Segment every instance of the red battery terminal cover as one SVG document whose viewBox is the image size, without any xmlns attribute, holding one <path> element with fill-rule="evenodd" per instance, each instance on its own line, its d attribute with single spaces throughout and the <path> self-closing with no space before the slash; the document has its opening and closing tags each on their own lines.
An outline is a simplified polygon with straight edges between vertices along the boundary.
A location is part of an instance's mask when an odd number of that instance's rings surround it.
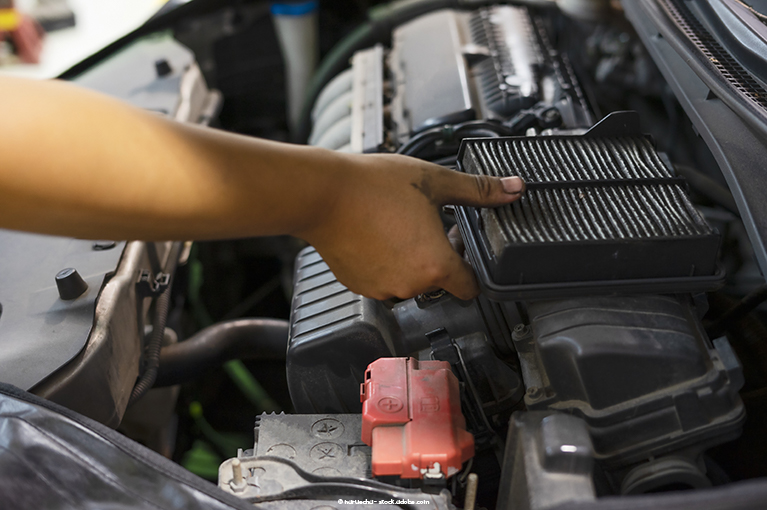
<svg viewBox="0 0 767 510">
<path fill-rule="evenodd" d="M 448 363 L 443 361 L 419 361 L 413 358 L 381 358 L 369 365 L 365 375 L 365 382 L 361 385 L 362 417 L 362 440 L 372 447 L 372 472 L 374 476 L 399 476 L 403 478 L 425 478 L 448 477 L 460 471 L 462 464 L 474 456 L 474 438 L 466 429 L 465 419 L 460 410 L 459 384 Z"/>
</svg>

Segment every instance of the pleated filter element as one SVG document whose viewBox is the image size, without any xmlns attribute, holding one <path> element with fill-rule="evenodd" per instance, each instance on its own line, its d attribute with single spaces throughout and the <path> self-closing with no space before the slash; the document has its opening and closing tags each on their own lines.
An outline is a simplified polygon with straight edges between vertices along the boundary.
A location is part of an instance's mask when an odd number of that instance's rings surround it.
<svg viewBox="0 0 767 510">
<path fill-rule="evenodd" d="M 459 155 L 459 168 L 466 173 L 496 176 L 520 176 L 527 182 L 527 191 L 518 202 L 493 209 L 460 208 L 459 221 L 473 261 L 487 277 L 486 285 L 521 290 L 545 287 L 554 291 L 559 283 L 574 291 L 616 291 L 620 284 L 627 288 L 673 291 L 712 285 L 712 279 L 720 280 L 716 265 L 719 237 L 692 204 L 685 190 L 684 181 L 676 176 L 648 137 L 635 135 L 609 137 L 582 135 L 497 138 L 465 140 Z"/>
</svg>

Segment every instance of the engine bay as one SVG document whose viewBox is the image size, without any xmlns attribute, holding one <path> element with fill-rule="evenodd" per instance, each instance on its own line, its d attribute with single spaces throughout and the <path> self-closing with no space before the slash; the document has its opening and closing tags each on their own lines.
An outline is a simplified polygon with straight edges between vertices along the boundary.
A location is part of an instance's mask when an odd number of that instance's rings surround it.
<svg viewBox="0 0 767 510">
<path fill-rule="evenodd" d="M 477 274 L 481 296 L 465 302 L 443 291 L 381 302 L 355 293 L 341 284 L 317 251 L 299 239 L 280 237 L 208 242 L 83 241 L 0 231 L 0 332 L 2 380 L 115 429 L 256 508 L 327 509 L 363 508 L 518 509 L 589 508 L 687 508 L 682 494 L 702 494 L 697 506 L 722 504 L 716 491 L 728 489 L 736 509 L 738 483 L 764 483 L 767 472 L 767 319 L 762 211 L 763 153 L 767 154 L 767 81 L 758 56 L 744 57 L 731 17 L 761 22 L 753 31 L 767 44 L 766 5 L 717 0 L 575 1 L 493 1 L 307 2 L 276 8 L 268 3 L 194 1 L 165 9 L 136 32 L 61 77 L 170 118 L 248 135 L 354 153 L 396 153 L 423 159 L 469 175 L 522 176 L 528 188 L 518 202 L 492 209 L 448 205 L 440 210 L 445 230 Z M 286 49 L 288 33 L 276 18 L 309 16 L 317 31 L 313 51 L 324 56 L 297 107 L 292 84 L 303 61 Z M 699 49 L 718 67 L 705 76 L 689 61 Z"/>
</svg>

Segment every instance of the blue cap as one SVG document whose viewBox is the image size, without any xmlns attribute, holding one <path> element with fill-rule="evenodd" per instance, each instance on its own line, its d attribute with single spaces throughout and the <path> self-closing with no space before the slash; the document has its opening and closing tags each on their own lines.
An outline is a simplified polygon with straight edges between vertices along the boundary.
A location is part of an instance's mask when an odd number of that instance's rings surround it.
<svg viewBox="0 0 767 510">
<path fill-rule="evenodd" d="M 292 16 L 302 16 L 316 11 L 318 7 L 318 2 L 315 0 L 287 3 L 271 3 L 271 12 L 273 15 Z"/>
</svg>

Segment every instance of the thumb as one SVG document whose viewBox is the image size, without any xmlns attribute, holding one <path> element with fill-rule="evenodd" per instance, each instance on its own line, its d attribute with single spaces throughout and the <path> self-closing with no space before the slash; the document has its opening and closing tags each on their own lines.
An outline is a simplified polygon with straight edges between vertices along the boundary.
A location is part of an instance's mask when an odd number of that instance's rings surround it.
<svg viewBox="0 0 767 510">
<path fill-rule="evenodd" d="M 482 175 L 471 175 L 452 170 L 445 169 L 438 173 L 434 187 L 434 200 L 443 205 L 447 204 L 480 207 L 495 207 L 512 202 L 520 198 L 525 189 L 525 182 L 519 177 L 498 177 Z"/>
<path fill-rule="evenodd" d="M 450 269 L 447 274 L 441 285 L 444 290 L 462 300 L 467 300 L 472 299 L 478 295 L 480 291 L 474 272 L 469 263 L 456 254 L 453 258 Z"/>
</svg>

